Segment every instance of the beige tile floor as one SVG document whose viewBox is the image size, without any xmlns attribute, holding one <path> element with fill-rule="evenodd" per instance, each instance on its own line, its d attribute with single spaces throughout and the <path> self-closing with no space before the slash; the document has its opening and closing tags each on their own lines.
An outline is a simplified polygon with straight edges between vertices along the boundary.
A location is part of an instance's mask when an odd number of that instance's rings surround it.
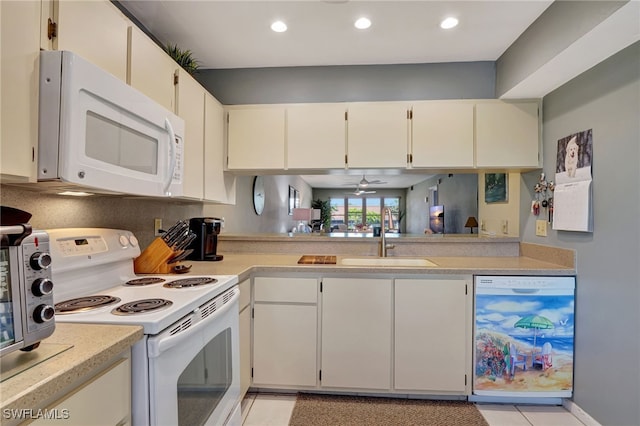
<svg viewBox="0 0 640 426">
<path fill-rule="evenodd" d="M 478 404 L 478 408 L 490 426 L 583 426 L 583 423 L 562 407 L 554 406 L 523 406 L 484 404 Z M 293 394 L 286 395 L 280 394 L 259 394 L 251 393 L 246 396 L 242 405 L 243 426 L 287 426 L 297 397 Z"/>
</svg>

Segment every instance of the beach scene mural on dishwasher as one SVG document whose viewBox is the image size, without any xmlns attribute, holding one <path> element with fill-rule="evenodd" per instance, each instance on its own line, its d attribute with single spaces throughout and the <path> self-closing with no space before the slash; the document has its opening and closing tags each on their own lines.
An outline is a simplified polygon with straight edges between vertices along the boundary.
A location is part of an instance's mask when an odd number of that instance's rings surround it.
<svg viewBox="0 0 640 426">
<path fill-rule="evenodd" d="M 574 297 L 558 295 L 498 295 L 492 294 L 476 296 L 474 389 L 487 391 L 496 390 L 516 392 L 531 392 L 552 393 L 572 390 L 573 376 L 574 320 Z"/>
</svg>

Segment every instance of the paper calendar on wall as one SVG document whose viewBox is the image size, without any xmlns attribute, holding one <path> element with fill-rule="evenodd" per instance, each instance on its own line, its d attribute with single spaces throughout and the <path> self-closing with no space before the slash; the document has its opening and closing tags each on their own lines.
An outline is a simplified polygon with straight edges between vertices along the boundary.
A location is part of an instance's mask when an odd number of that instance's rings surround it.
<svg viewBox="0 0 640 426">
<path fill-rule="evenodd" d="M 553 229 L 559 230 L 593 232 L 592 204 L 592 170 L 591 170 L 593 150 L 592 128 L 558 140 L 557 161 L 556 165 L 553 219 Z"/>
</svg>

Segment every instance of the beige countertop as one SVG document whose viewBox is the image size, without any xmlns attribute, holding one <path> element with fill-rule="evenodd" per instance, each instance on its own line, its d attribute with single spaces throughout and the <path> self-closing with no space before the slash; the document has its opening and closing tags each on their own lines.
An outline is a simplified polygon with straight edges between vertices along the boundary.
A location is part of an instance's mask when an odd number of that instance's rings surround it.
<svg viewBox="0 0 640 426">
<path fill-rule="evenodd" d="M 372 233 L 344 232 L 333 232 L 331 233 L 267 233 L 245 234 L 232 234 L 222 233 L 217 237 L 222 241 L 277 241 L 281 242 L 300 241 L 310 241 L 317 242 L 325 240 L 329 241 L 348 240 L 357 240 L 355 241 L 369 240 L 376 241 L 380 237 L 374 237 Z M 494 243 L 519 242 L 518 236 L 499 235 L 477 234 L 428 234 L 386 233 L 386 238 L 395 242 L 417 242 L 440 243 Z"/>
<path fill-rule="evenodd" d="M 59 397 L 61 392 L 69 391 L 73 386 L 79 385 L 93 374 L 106 366 L 108 362 L 129 348 L 143 337 L 142 326 L 133 326 L 56 323 L 56 329 L 50 337 L 42 341 L 40 347 L 31 352 L 16 351 L 2 357 L 1 362 L 2 367 L 1 371 L 3 380 L 0 384 L 0 408 L 3 414 L 5 409 L 41 409 L 51 402 L 52 397 Z M 23 371 L 20 365 L 31 365 Z M 14 371 L 21 371 L 13 375 Z M 5 375 L 12 376 L 5 379 Z"/>
<path fill-rule="evenodd" d="M 575 275 L 575 268 L 530 257 L 520 256 L 478 257 L 443 257 L 431 256 L 425 257 L 438 266 L 432 267 L 401 267 L 395 266 L 375 267 L 351 266 L 341 265 L 341 259 L 358 257 L 365 258 L 369 256 L 337 256 L 337 263 L 333 265 L 298 265 L 298 261 L 303 254 L 312 255 L 317 253 L 284 254 L 237 253 L 224 254 L 224 260 L 217 262 L 195 261 L 185 261 L 184 264 L 193 265 L 190 274 L 227 275 L 239 275 L 240 279 L 248 277 L 250 273 L 279 272 L 343 273 L 376 274 L 477 274 L 488 275 L 492 274 L 507 275 Z"/>
</svg>

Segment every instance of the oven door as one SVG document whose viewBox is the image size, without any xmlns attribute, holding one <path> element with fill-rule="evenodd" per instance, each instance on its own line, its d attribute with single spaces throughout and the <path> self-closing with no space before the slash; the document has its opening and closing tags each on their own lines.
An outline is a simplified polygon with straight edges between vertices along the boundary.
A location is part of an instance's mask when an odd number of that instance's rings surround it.
<svg viewBox="0 0 640 426">
<path fill-rule="evenodd" d="M 237 286 L 203 305 L 191 314 L 158 335 L 148 339 L 150 399 L 150 419 L 152 425 L 177 425 L 182 426 L 226 424 L 229 417 L 240 402 L 239 365 L 239 323 L 238 304 L 239 292 Z"/>
</svg>

